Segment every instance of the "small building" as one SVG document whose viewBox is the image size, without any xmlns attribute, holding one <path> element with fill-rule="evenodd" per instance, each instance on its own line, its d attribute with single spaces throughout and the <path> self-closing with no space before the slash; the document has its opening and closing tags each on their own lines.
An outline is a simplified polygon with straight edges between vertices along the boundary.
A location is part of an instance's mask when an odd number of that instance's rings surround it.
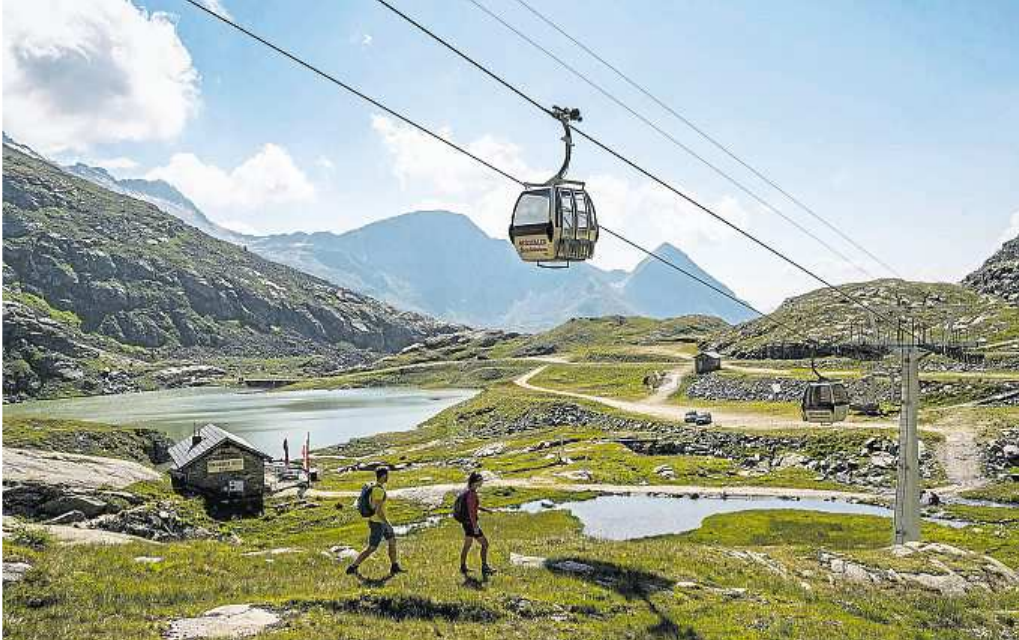
<svg viewBox="0 0 1019 640">
<path fill-rule="evenodd" d="M 259 450 L 241 437 L 229 433 L 213 424 L 207 424 L 197 431 L 191 437 L 177 443 L 169 451 L 172 462 L 170 473 L 174 488 L 183 493 L 202 495 L 213 506 L 235 506 L 247 511 L 261 512 L 265 488 L 265 463 L 271 456 Z"/>
<path fill-rule="evenodd" d="M 694 361 L 696 374 L 705 374 L 711 372 L 716 371 L 721 369 L 721 361 L 722 357 L 719 353 L 712 351 L 702 351 L 695 355 Z"/>
</svg>

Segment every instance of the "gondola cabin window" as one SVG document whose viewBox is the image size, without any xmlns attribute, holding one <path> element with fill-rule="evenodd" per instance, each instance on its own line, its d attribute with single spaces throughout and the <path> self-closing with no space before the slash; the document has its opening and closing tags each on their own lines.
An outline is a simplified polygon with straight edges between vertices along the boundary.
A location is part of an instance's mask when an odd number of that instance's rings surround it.
<svg viewBox="0 0 1019 640">
<path fill-rule="evenodd" d="M 577 226 L 578 232 L 584 233 L 588 230 L 589 224 L 587 205 L 587 198 L 583 195 L 578 193 L 576 198 Z"/>
<path fill-rule="evenodd" d="M 513 220 L 513 226 L 542 225 L 547 224 L 550 220 L 550 204 L 547 192 L 527 192 L 522 195 L 518 201 Z"/>
</svg>

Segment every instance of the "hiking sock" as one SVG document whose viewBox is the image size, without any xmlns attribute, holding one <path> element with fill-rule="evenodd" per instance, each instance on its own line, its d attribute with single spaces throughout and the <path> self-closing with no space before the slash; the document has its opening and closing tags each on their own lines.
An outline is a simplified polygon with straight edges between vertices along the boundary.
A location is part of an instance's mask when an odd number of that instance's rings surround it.
<svg viewBox="0 0 1019 640">
<path fill-rule="evenodd" d="M 392 563 L 390 570 L 390 574 L 395 575 L 401 573 L 406 573 L 406 570 L 401 567 L 398 563 Z"/>
<path fill-rule="evenodd" d="M 492 575 L 497 573 L 497 570 L 488 565 L 483 565 L 482 570 L 482 574 L 485 575 Z"/>
</svg>

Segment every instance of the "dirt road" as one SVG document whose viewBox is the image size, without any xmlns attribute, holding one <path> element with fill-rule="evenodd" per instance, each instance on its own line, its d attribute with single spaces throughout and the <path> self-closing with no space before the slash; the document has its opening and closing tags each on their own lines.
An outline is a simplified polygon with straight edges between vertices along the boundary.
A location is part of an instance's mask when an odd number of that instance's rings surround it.
<svg viewBox="0 0 1019 640">
<path fill-rule="evenodd" d="M 639 401 L 628 401 L 536 386 L 529 381 L 543 371 L 546 366 L 541 366 L 517 378 L 514 382 L 520 387 L 534 391 L 595 402 L 624 411 L 674 421 L 683 422 L 686 412 L 698 409 L 692 406 L 681 406 L 677 404 L 667 404 L 656 394 L 647 399 Z M 817 425 L 807 424 L 797 418 L 711 409 L 715 426 L 757 430 L 790 429 L 819 429 Z M 840 428 L 897 429 L 897 423 L 890 421 L 869 421 L 864 423 L 840 424 Z M 668 398 L 671 393 L 667 393 L 664 398 Z"/>
</svg>

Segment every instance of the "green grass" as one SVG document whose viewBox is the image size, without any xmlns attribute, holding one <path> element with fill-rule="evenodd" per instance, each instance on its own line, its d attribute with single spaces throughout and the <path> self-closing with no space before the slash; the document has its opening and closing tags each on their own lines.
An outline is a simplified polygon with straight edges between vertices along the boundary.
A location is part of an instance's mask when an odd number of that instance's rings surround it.
<svg viewBox="0 0 1019 640">
<path fill-rule="evenodd" d="M 409 574 L 383 581 L 384 559 L 370 559 L 365 566 L 366 581 L 343 575 L 341 564 L 321 553 L 334 543 L 360 547 L 366 531 L 363 523 L 340 510 L 336 527 L 323 527 L 315 510 L 309 532 L 286 532 L 291 523 L 270 521 L 282 534 L 264 543 L 295 548 L 300 552 L 267 557 L 240 555 L 251 547 L 212 542 L 88 547 L 45 546 L 41 551 L 10 545 L 14 554 L 30 559 L 34 567 L 23 582 L 4 588 L 5 638 L 158 639 L 172 618 L 195 615 L 222 604 L 256 603 L 286 612 L 286 625 L 263 636 L 281 638 L 333 637 L 339 628 L 345 638 L 405 640 L 426 637 L 545 639 L 553 636 L 583 639 L 665 637 L 713 639 L 816 638 L 836 628 L 839 638 L 967 638 L 974 627 L 998 634 L 1006 624 L 993 612 L 1015 608 L 1019 599 L 1015 593 L 973 595 L 946 600 L 910 586 L 829 585 L 813 551 L 819 545 L 854 556 L 882 558 L 891 532 L 887 518 L 762 511 L 709 517 L 700 531 L 627 542 L 603 542 L 581 536 L 578 522 L 562 511 L 537 514 L 501 513 L 483 516 L 499 575 L 487 583 L 466 583 L 455 573 L 461 537 L 458 526 L 449 520 L 399 539 L 400 552 Z M 518 567 L 509 564 L 509 553 L 582 561 L 595 569 L 589 576 Z M 786 577 L 727 554 L 728 546 L 759 548 L 788 569 Z M 140 554 L 164 558 L 153 565 L 134 562 Z M 969 542 L 981 546 L 989 536 L 968 532 Z M 674 589 L 678 581 L 695 581 L 699 589 Z M 726 595 L 725 589 L 747 589 L 745 595 Z"/>
<path fill-rule="evenodd" d="M 982 487 L 963 491 L 960 495 L 965 498 L 991 501 L 1002 503 L 1009 503 L 1019 505 L 1019 482 L 1011 481 L 1004 481 L 990 483 Z"/>
<path fill-rule="evenodd" d="M 533 385 L 544 388 L 570 391 L 583 394 L 623 399 L 639 399 L 648 396 L 652 390 L 642 383 L 645 377 L 656 372 L 667 371 L 675 366 L 665 363 L 655 365 L 645 364 L 577 365 L 550 365 L 530 380 Z"/>
<path fill-rule="evenodd" d="M 42 315 L 46 316 L 58 322 L 78 329 L 81 325 L 81 318 L 71 310 L 61 310 L 53 307 L 44 299 L 28 292 L 22 291 L 9 290 L 4 288 L 4 296 L 6 299 L 16 301 L 26 305 Z"/>
<path fill-rule="evenodd" d="M 3 445 L 7 447 L 40 449 L 90 455 L 128 459 L 148 464 L 155 439 L 160 438 L 159 432 L 148 429 L 125 427 L 78 420 L 34 418 L 17 418 L 5 417 L 3 421 Z"/>
<path fill-rule="evenodd" d="M 726 329 L 729 325 L 720 319 L 709 316 L 692 315 L 662 320 L 632 316 L 608 316 L 597 318 L 575 318 L 552 329 L 529 338 L 523 346 L 543 345 L 554 346 L 559 354 L 597 347 L 617 347 L 621 345 L 648 345 L 664 343 L 686 343 L 697 342 L 718 331 Z"/>
</svg>

